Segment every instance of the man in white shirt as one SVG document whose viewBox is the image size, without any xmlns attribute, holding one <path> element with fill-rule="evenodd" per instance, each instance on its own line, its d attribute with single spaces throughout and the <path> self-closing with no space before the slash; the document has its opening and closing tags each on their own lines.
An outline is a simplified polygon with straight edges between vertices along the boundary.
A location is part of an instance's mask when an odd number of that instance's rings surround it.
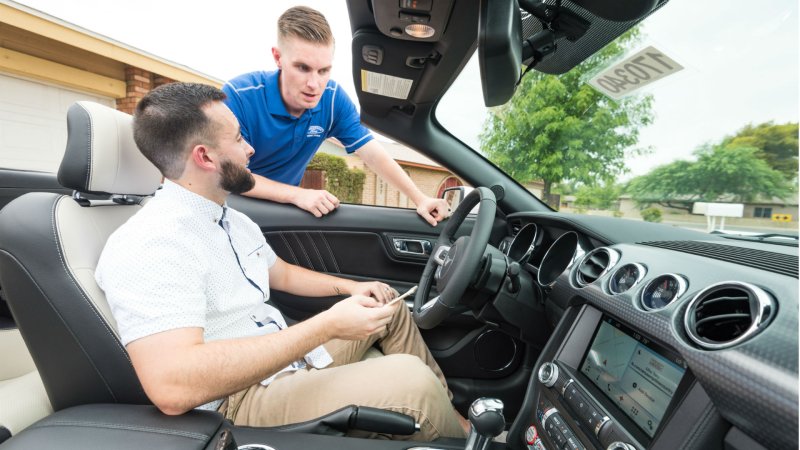
<svg viewBox="0 0 800 450">
<path fill-rule="evenodd" d="M 165 414 L 180 414 L 197 407 L 218 409 L 238 425 L 271 426 L 309 420 L 353 403 L 411 414 L 422 427 L 412 438 L 428 440 L 440 437 L 464 437 L 466 421 L 453 409 L 445 378 L 421 338 L 406 308 L 385 304 L 397 294 L 381 282 L 358 282 L 321 274 L 287 263 L 276 256 L 253 221 L 224 204 L 228 194 L 251 190 L 254 180 L 246 165 L 254 150 L 242 137 L 237 120 L 224 103 L 225 94 L 212 86 L 178 83 L 156 88 L 138 103 L 134 120 L 134 137 L 140 150 L 165 176 L 164 186 L 142 209 L 109 238 L 96 269 L 96 281 L 105 292 L 121 336 L 146 394 Z M 306 297 L 352 295 L 319 314 L 289 328 L 279 311 L 265 303 L 272 288 Z M 364 353 L 376 342 L 387 356 L 361 361 Z"/>
</svg>

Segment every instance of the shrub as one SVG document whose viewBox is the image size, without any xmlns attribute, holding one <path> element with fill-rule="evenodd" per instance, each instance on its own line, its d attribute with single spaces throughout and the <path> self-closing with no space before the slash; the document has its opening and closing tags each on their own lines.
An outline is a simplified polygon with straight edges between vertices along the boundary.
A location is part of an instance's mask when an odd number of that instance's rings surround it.
<svg viewBox="0 0 800 450">
<path fill-rule="evenodd" d="M 325 172 L 325 189 L 337 197 L 344 203 L 351 203 L 360 204 L 362 200 L 363 187 L 365 179 L 365 172 L 361 170 L 348 168 L 344 159 L 337 156 L 324 153 L 316 153 L 307 167 L 310 170 L 320 170 Z"/>
<path fill-rule="evenodd" d="M 643 209 L 640 213 L 642 217 L 645 221 L 652 222 L 662 222 L 662 213 L 660 209 L 653 207 Z"/>
<path fill-rule="evenodd" d="M 613 217 L 618 218 L 620 218 L 624 216 L 624 214 L 622 211 L 616 210 L 617 211 L 613 211 Z"/>
</svg>

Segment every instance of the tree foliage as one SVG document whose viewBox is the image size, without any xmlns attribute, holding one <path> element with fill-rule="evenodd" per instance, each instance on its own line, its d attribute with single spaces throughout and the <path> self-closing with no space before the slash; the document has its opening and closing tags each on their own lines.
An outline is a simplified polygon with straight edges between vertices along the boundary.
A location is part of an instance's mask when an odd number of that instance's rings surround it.
<svg viewBox="0 0 800 450">
<path fill-rule="evenodd" d="M 575 204 L 580 207 L 604 210 L 610 210 L 616 205 L 622 190 L 620 185 L 612 182 L 609 182 L 604 184 L 584 185 L 577 189 L 575 195 L 576 197 Z"/>
<path fill-rule="evenodd" d="M 793 185 L 779 172 L 769 166 L 766 161 L 759 157 L 759 148 L 723 144 L 703 146 L 694 152 L 695 161 L 679 160 L 656 168 L 647 174 L 631 179 L 626 190 L 641 207 L 655 203 L 665 206 L 684 209 L 691 211 L 692 203 L 699 201 L 710 202 L 720 201 L 741 202 L 751 202 L 759 198 L 787 198 L 794 190 Z"/>
<path fill-rule="evenodd" d="M 366 175 L 364 171 L 355 168 L 350 169 L 343 158 L 334 155 L 318 152 L 314 156 L 307 167 L 307 170 L 320 170 L 325 172 L 325 184 L 324 188 L 340 199 L 343 203 L 361 203 L 362 198 L 363 187 Z"/>
<path fill-rule="evenodd" d="M 482 149 L 489 158 L 514 178 L 522 182 L 540 179 L 544 181 L 544 197 L 548 198 L 553 184 L 567 179 L 590 184 L 603 180 L 611 180 L 626 170 L 624 162 L 628 155 L 641 153 L 641 149 L 634 148 L 638 141 L 639 129 L 652 121 L 652 96 L 629 97 L 621 100 L 612 100 L 585 83 L 586 77 L 608 61 L 622 54 L 638 40 L 638 31 L 633 29 L 566 74 L 554 76 L 532 71 L 523 79 L 510 103 L 492 110 L 480 135 Z"/>
<path fill-rule="evenodd" d="M 798 176 L 798 123 L 790 123 L 775 125 L 772 121 L 756 125 L 749 124 L 738 131 L 734 136 L 726 137 L 723 141 L 723 145 L 758 148 L 757 156 L 766 161 L 770 167 L 782 173 L 787 180 L 796 180 Z"/>
</svg>

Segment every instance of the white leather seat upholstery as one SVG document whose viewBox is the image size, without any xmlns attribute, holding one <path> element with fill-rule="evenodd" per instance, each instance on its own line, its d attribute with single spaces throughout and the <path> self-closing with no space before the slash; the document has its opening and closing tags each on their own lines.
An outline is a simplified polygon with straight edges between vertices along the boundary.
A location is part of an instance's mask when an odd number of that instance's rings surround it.
<svg viewBox="0 0 800 450">
<path fill-rule="evenodd" d="M 48 399 L 40 376 L 17 328 L 0 330 L 0 354 L 3 358 L 3 362 L 0 366 L 0 418 L 0 425 L 14 435 L 36 421 L 52 413 L 52 408 Z"/>
</svg>

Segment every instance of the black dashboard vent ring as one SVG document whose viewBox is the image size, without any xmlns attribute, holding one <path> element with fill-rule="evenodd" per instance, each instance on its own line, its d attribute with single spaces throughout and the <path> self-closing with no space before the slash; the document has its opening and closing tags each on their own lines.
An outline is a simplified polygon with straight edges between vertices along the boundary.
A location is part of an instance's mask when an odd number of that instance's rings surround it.
<svg viewBox="0 0 800 450">
<path fill-rule="evenodd" d="M 769 322 L 776 312 L 776 305 L 772 297 L 760 288 L 748 283 L 736 281 L 728 281 L 714 284 L 699 292 L 688 305 L 684 318 L 684 324 L 688 337 L 700 347 L 711 350 L 723 349 L 743 342 L 762 330 Z"/>
<path fill-rule="evenodd" d="M 586 254 L 576 268 L 575 277 L 575 281 L 580 287 L 584 287 L 592 283 L 604 275 L 615 266 L 619 259 L 620 254 L 615 250 L 605 247 L 599 247 Z"/>
</svg>

